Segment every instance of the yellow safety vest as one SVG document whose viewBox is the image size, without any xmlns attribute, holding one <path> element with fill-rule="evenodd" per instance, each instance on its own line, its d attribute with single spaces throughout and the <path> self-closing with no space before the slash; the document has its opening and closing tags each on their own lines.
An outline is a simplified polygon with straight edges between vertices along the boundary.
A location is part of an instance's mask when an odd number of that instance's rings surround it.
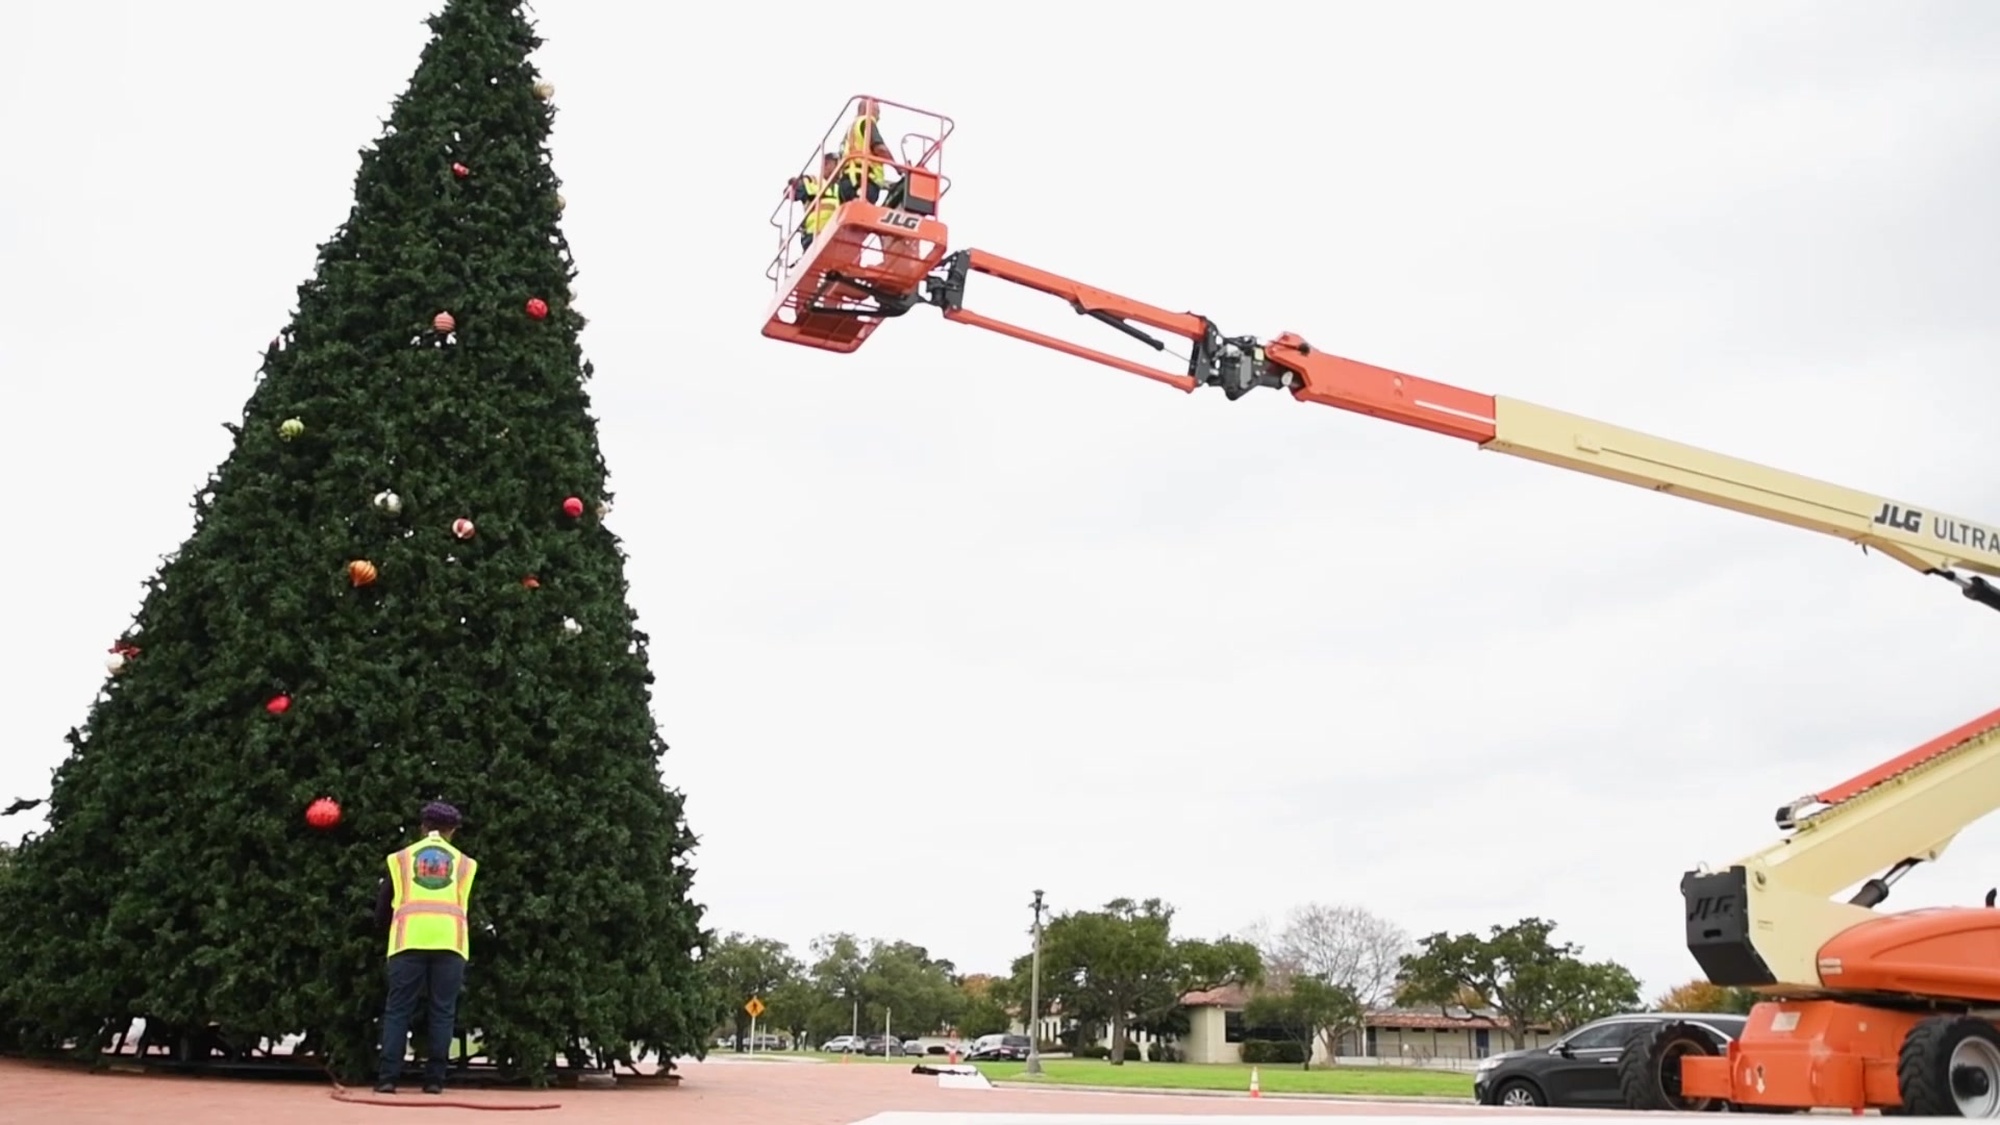
<svg viewBox="0 0 2000 1125">
<path fill-rule="evenodd" d="M 816 236 L 830 221 L 839 208 L 840 200 L 829 184 L 824 184 L 814 176 L 801 177 L 804 189 L 806 213 L 801 224 L 805 232 Z"/>
<path fill-rule="evenodd" d="M 469 960 L 467 908 L 478 864 L 435 832 L 422 840 L 386 857 L 392 890 L 392 918 L 387 950 L 389 957 L 408 950 L 450 950 Z"/>
<path fill-rule="evenodd" d="M 842 167 L 841 174 L 858 185 L 860 177 L 859 171 L 865 162 L 855 157 L 872 153 L 871 139 L 877 132 L 877 124 L 873 118 L 859 118 L 850 129 L 845 142 L 846 155 L 850 158 Z M 868 179 L 879 185 L 887 184 L 887 166 L 877 158 L 866 163 Z"/>
</svg>

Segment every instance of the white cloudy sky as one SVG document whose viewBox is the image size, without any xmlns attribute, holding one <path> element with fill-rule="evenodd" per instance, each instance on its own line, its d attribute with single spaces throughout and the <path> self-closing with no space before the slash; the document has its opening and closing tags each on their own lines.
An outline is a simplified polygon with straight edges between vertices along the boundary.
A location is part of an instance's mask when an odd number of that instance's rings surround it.
<svg viewBox="0 0 2000 1125">
<path fill-rule="evenodd" d="M 2000 704 L 1978 667 L 2000 655 L 2000 620 L 1935 583 L 1847 546 L 1263 393 L 1237 403 L 1176 392 L 1019 343 L 915 315 L 845 359 L 761 339 L 773 195 L 847 95 L 862 88 L 954 115 L 947 214 L 956 239 L 1260 335 L 1297 330 L 1321 348 L 1650 430 L 1992 521 L 2000 518 L 1993 449 L 2000 247 L 2000 8 L 1985 3 L 1229 4 L 1193 21 L 1140 18 L 1137 4 L 1017 3 L 1006 18 L 885 36 L 882 58 L 814 52 L 824 4 L 668 5 L 544 0 L 540 64 L 560 92 L 556 140 L 620 531 L 661 680 L 656 706 L 701 847 L 698 884 L 716 925 L 803 941 L 821 929 L 908 938 L 986 970 L 1019 952 L 1031 888 L 1069 909 L 1123 894 L 1166 896 L 1193 930 L 1217 932 L 1308 899 L 1363 902 L 1421 932 L 1541 915 L 1660 988 L 1694 973 L 1681 941 L 1679 875 L 1767 842 L 1771 809 Z M 10 12 L 0 74 L 11 131 L 0 181 L 0 366 L 6 373 L 8 675 L 0 678 L 0 797 L 41 794 L 148 572 L 190 529 L 189 495 L 222 456 L 258 359 L 347 204 L 354 164 L 417 60 L 424 0 L 355 0 L 335 6 L 101 0 Z M 1947 863 L 1909 879 L 1897 903 L 1971 902 L 2000 877 L 2000 821 L 1969 831 Z M 976 301 L 1091 340 L 1110 333 L 986 287 Z"/>
</svg>

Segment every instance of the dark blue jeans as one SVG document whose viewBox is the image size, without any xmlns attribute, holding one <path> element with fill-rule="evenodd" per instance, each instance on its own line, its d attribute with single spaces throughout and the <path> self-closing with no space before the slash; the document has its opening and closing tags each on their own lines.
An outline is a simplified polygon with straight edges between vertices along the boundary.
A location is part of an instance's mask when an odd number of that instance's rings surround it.
<svg viewBox="0 0 2000 1125">
<path fill-rule="evenodd" d="M 387 994 L 382 1027 L 382 1049 L 378 1077 L 380 1083 L 394 1083 L 402 1072 L 411 1024 L 420 995 L 429 995 L 428 1046 L 425 1071 L 425 1083 L 442 1084 L 445 1079 L 454 1029 L 457 1001 L 466 969 L 466 960 L 450 950 L 408 950 L 387 958 Z"/>
</svg>

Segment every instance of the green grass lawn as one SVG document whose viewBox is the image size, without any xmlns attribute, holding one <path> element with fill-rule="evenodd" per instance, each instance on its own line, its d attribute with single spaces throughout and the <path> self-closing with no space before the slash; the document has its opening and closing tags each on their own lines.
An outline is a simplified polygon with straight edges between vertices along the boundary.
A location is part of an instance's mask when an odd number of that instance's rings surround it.
<svg viewBox="0 0 2000 1125">
<path fill-rule="evenodd" d="M 1468 1073 L 1423 1070 L 1400 1067 L 1317 1067 L 1307 1072 L 1295 1066 L 1259 1066 L 1261 1091 L 1272 1094 L 1332 1094 L 1358 1096 L 1407 1096 L 1472 1097 L 1472 1076 Z M 1138 1089 L 1185 1089 L 1247 1091 L 1252 1068 L 1246 1065 L 1129 1062 L 1121 1066 L 1098 1060 L 1044 1059 L 1044 1081 L 1054 1084 L 1105 1086 Z M 977 1063 L 978 1068 L 992 1080 L 1022 1079 L 1023 1063 Z"/>
</svg>

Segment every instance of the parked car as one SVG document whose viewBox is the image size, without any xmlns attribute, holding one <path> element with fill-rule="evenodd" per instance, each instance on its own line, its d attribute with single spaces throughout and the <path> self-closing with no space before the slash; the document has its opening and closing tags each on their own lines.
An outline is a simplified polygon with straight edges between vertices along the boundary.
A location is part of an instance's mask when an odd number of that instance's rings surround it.
<svg viewBox="0 0 2000 1125">
<path fill-rule="evenodd" d="M 1623 1108 L 1667 1108 L 1635 1105 L 1620 1084 L 1629 1068 L 1621 1066 L 1628 1045 L 1678 1023 L 1706 1040 L 1709 1050 L 1719 1052 L 1742 1033 L 1747 1017 L 1733 1014 L 1685 1013 L 1644 1013 L 1610 1017 L 1580 1026 L 1549 1046 L 1507 1052 L 1481 1060 L 1474 1077 L 1475 1098 L 1482 1105 L 1528 1107 Z M 1720 1103 L 1674 1107 L 1696 1110 L 1718 1110 L 1725 1107 Z M 1677 1075 L 1675 1088 L 1667 1092 L 1670 1098 L 1678 1096 Z"/>
<path fill-rule="evenodd" d="M 853 1035 L 839 1035 L 820 1045 L 819 1050 L 824 1053 L 851 1053 L 858 1052 L 862 1049 L 863 1039 Z"/>
<path fill-rule="evenodd" d="M 887 1057 L 903 1056 L 906 1052 L 902 1042 L 891 1037 L 880 1035 L 871 1035 L 862 1043 L 861 1052 L 865 1055 L 877 1055 Z"/>
<path fill-rule="evenodd" d="M 975 1041 L 967 1057 L 967 1061 L 1021 1061 L 1027 1058 L 1031 1041 L 1024 1035 L 991 1035 L 981 1037 Z"/>
</svg>

